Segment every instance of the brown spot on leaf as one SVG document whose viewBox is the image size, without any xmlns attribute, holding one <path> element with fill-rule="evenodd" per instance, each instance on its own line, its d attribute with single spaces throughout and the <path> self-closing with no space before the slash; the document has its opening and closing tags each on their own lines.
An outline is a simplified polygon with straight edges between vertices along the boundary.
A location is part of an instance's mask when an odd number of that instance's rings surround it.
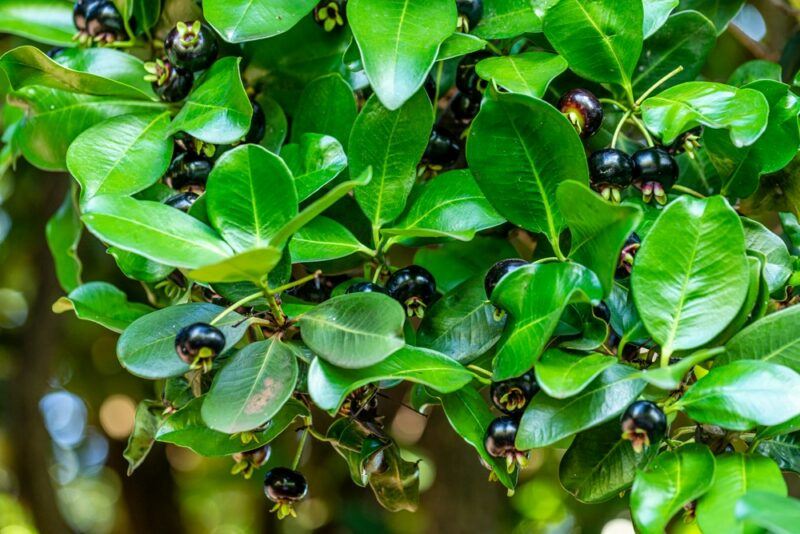
<svg viewBox="0 0 800 534">
<path fill-rule="evenodd" d="M 266 377 L 263 382 L 263 387 L 261 391 L 253 395 L 248 401 L 243 412 L 249 415 L 257 413 L 264 410 L 267 405 L 274 397 L 276 395 L 279 384 L 272 377 Z"/>
</svg>

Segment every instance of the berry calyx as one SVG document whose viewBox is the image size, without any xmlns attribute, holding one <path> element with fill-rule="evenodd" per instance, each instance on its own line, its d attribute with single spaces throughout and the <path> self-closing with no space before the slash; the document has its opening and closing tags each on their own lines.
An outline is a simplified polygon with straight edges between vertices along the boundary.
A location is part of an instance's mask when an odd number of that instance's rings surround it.
<svg viewBox="0 0 800 534">
<path fill-rule="evenodd" d="M 504 259 L 494 264 L 487 273 L 484 279 L 484 285 L 486 296 L 489 300 L 494 289 L 505 276 L 518 269 L 529 264 L 525 260 L 516 258 L 512 259 Z"/>
<path fill-rule="evenodd" d="M 437 126 L 432 129 L 428 144 L 422 158 L 423 162 L 435 170 L 441 170 L 455 164 L 458 160 L 461 151 L 461 147 L 456 138 L 449 132 L 442 128 Z"/>
<path fill-rule="evenodd" d="M 424 308 L 431 303 L 436 294 L 436 284 L 433 275 L 425 269 L 416 265 L 412 265 L 394 272 L 387 282 L 385 287 L 390 296 L 405 306 L 409 316 L 416 316 L 422 318 L 424 314 Z"/>
<path fill-rule="evenodd" d="M 526 453 L 516 448 L 515 441 L 519 426 L 518 419 L 508 416 L 504 416 L 494 419 L 487 429 L 484 441 L 484 445 L 488 453 L 495 458 L 505 458 L 508 471 L 511 473 L 516 465 L 523 467 L 527 465 L 528 459 Z"/>
<path fill-rule="evenodd" d="M 615 273 L 615 277 L 619 279 L 627 278 L 631 274 L 635 257 L 641 245 L 641 241 L 639 237 L 636 233 L 632 233 L 627 239 L 621 250 L 617 267 Z"/>
<path fill-rule="evenodd" d="M 308 485 L 305 478 L 301 473 L 285 467 L 277 467 L 268 471 L 265 476 L 264 483 L 264 492 L 268 499 L 276 504 L 271 511 L 277 513 L 279 520 L 289 516 L 296 517 L 296 512 L 294 511 L 293 504 L 300 501 L 307 495 L 308 489 Z"/>
<path fill-rule="evenodd" d="M 213 361 L 224 349 L 226 341 L 223 333 L 218 329 L 206 323 L 195 323 L 181 329 L 175 337 L 175 350 L 182 361 L 190 365 L 191 369 L 200 369 L 204 372 L 210 371 Z"/>
<path fill-rule="evenodd" d="M 164 47 L 168 58 L 172 64 L 192 72 L 204 70 L 211 66 L 218 54 L 219 46 L 214 32 L 200 21 L 189 23 L 179 22 L 167 35 L 164 42 Z"/>
<path fill-rule="evenodd" d="M 491 384 L 490 391 L 492 402 L 496 408 L 506 414 L 511 415 L 521 413 L 527 406 L 532 398 L 540 389 L 536 381 L 533 370 L 532 370 L 519 377 L 499 382 L 494 382 Z"/>
<path fill-rule="evenodd" d="M 573 89 L 562 95 L 558 106 L 560 110 L 568 119 L 576 129 L 581 138 L 588 138 L 595 134 L 600 128 L 602 124 L 604 115 L 602 105 L 595 95 L 589 91 L 584 89 Z"/>
<path fill-rule="evenodd" d="M 667 420 L 663 411 L 653 402 L 643 400 L 635 402 L 628 407 L 621 418 L 622 438 L 631 441 L 635 452 L 640 453 L 643 449 L 659 442 L 666 435 Z"/>
<path fill-rule="evenodd" d="M 696 150 L 701 147 L 700 141 L 703 131 L 703 126 L 699 126 L 681 134 L 671 145 L 664 147 L 670 155 L 675 156 L 685 152 L 692 159 L 696 159 Z"/>
<path fill-rule="evenodd" d="M 653 198 L 661 205 L 665 205 L 667 201 L 667 192 L 677 181 L 679 173 L 679 167 L 676 161 L 666 150 L 656 147 L 641 150 L 635 153 L 632 158 L 633 166 L 633 184 L 642 191 L 643 200 L 647 203 Z"/>
<path fill-rule="evenodd" d="M 253 111 L 251 123 L 249 130 L 245 138 L 245 143 L 258 144 L 263 140 L 266 132 L 266 117 L 262 107 L 257 102 L 253 101 L 252 103 Z"/>
<path fill-rule="evenodd" d="M 621 200 L 621 191 L 631 185 L 633 173 L 633 164 L 630 157 L 620 150 L 610 148 L 593 152 L 588 159 L 591 185 L 605 199 L 618 204 Z"/>
<path fill-rule="evenodd" d="M 198 195 L 192 192 L 183 192 L 169 197 L 164 203 L 183 212 L 187 213 L 196 200 L 199 198 Z"/>
<path fill-rule="evenodd" d="M 345 3 L 337 0 L 321 0 L 314 9 L 314 19 L 319 25 L 323 27 L 326 32 L 331 32 L 336 29 L 345 26 L 346 20 Z"/>
<path fill-rule="evenodd" d="M 457 30 L 467 34 L 478 25 L 483 15 L 483 0 L 456 0 L 456 4 L 458 16 Z"/>
<path fill-rule="evenodd" d="M 232 455 L 235 464 L 231 470 L 231 475 L 242 474 L 246 479 L 250 479 L 255 470 L 263 466 L 268 460 L 271 454 L 271 449 L 269 445 L 265 445 L 254 450 L 236 453 Z"/>
<path fill-rule="evenodd" d="M 347 288 L 345 292 L 346 294 L 361 293 L 378 293 L 387 294 L 386 289 L 379 285 L 371 282 L 366 281 L 362 281 L 351 285 Z"/>
<path fill-rule="evenodd" d="M 175 157 L 171 163 L 165 176 L 165 180 L 173 189 L 180 190 L 186 189 L 196 192 L 203 192 L 209 175 L 213 167 L 211 160 L 201 155 L 190 152 L 184 152 Z"/>
<path fill-rule="evenodd" d="M 192 73 L 181 68 L 176 67 L 167 60 L 157 59 L 153 62 L 145 63 L 144 67 L 147 74 L 144 79 L 151 82 L 154 92 L 158 95 L 160 99 L 166 102 L 176 102 L 182 100 L 188 96 L 191 91 L 194 80 Z"/>
</svg>

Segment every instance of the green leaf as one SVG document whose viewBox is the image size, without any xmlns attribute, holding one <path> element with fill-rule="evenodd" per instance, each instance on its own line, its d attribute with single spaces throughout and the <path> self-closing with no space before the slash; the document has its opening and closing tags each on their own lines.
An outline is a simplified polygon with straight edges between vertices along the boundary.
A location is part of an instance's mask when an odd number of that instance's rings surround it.
<svg viewBox="0 0 800 534">
<path fill-rule="evenodd" d="M 275 336 L 266 341 L 254 342 L 237 352 L 227 360 L 224 366 L 216 375 L 203 403 L 201 414 L 204 421 L 211 429 L 230 434 L 253 430 L 263 425 L 274 417 L 292 395 L 298 378 L 298 364 L 293 352 Z"/>
<path fill-rule="evenodd" d="M 715 463 L 714 457 L 708 447 L 698 444 L 688 444 L 675 450 L 661 453 L 658 457 L 636 476 L 630 498 L 632 517 L 639 531 L 643 534 L 656 534 L 664 532 L 672 517 L 686 505 L 703 495 L 711 488 L 714 479 Z"/>
<path fill-rule="evenodd" d="M 473 31 L 475 35 L 484 39 L 502 39 L 515 37 L 524 33 L 541 33 L 542 25 L 546 11 L 559 0 L 486 0 L 484 4 L 484 14 L 480 22 Z"/>
<path fill-rule="evenodd" d="M 633 2 L 621 9 L 615 0 L 562 0 L 547 11 L 544 20 L 544 33 L 557 52 L 567 60 L 571 69 L 580 76 L 593 81 L 618 84 L 630 90 L 630 79 L 642 49 L 644 16 L 641 2 Z"/>
<path fill-rule="evenodd" d="M 154 261 L 172 266 L 193 269 L 228 258 L 232 253 L 230 248 L 212 229 L 192 217 L 166 205 L 151 201 L 139 201 L 127 197 L 97 196 L 87 203 L 82 219 L 90 231 L 99 238 L 121 249 L 136 253 Z"/>
<path fill-rule="evenodd" d="M 670 88 L 646 99 L 642 104 L 643 119 L 648 129 L 660 137 L 664 144 L 671 143 L 682 133 L 702 124 L 713 129 L 730 129 L 730 139 L 737 148 L 753 144 L 765 131 L 769 115 L 769 103 L 763 94 L 753 89 L 737 88 L 722 84 L 707 82 L 688 82 Z"/>
<path fill-rule="evenodd" d="M 793 432 L 793 433 L 782 435 L 759 441 L 755 451 L 774 460 L 783 471 L 790 471 L 796 473 L 800 473 L 800 432 Z"/>
<path fill-rule="evenodd" d="M 202 282 L 232 282 L 249 281 L 257 283 L 263 280 L 280 262 L 283 253 L 280 249 L 270 246 L 249 250 L 233 255 L 222 260 L 193 270 L 188 273 L 192 279 Z"/>
<path fill-rule="evenodd" d="M 168 113 L 155 114 L 151 113 L 113 117 L 90 128 L 77 137 L 68 150 L 66 160 L 69 171 L 81 185 L 81 198 L 84 203 L 95 196 L 102 195 L 128 196 L 143 190 L 158 181 L 169 167 L 173 151 L 173 142 L 168 135 L 170 119 Z"/>
<path fill-rule="evenodd" d="M 308 370 L 308 388 L 312 399 L 317 406 L 332 413 L 337 411 L 348 394 L 360 387 L 383 380 L 402 380 L 421 384 L 441 393 L 450 393 L 467 385 L 472 379 L 472 374 L 458 363 L 443 354 L 430 350 L 407 345 L 377 364 L 359 369 L 343 369 L 332 365 L 317 357 Z"/>
<path fill-rule="evenodd" d="M 449 237 L 461 240 L 472 240 L 476 232 L 497 226 L 505 222 L 488 202 L 468 169 L 445 172 L 421 187 L 407 211 L 389 228 L 383 230 L 383 234 L 416 237 Z"/>
<path fill-rule="evenodd" d="M 745 431 L 760 425 L 768 426 L 780 424 L 800 414 L 800 398 L 794 394 L 800 387 L 800 375 L 787 367 L 763 361 L 741 360 L 714 368 L 706 375 L 690 387 L 675 406 L 685 411 L 689 417 L 699 422 L 717 425 L 730 430 Z"/>
<path fill-rule="evenodd" d="M 738 66 L 736 70 L 732 73 L 727 82 L 730 85 L 740 87 L 761 80 L 767 80 L 782 81 L 782 65 L 765 60 L 751 60 Z"/>
<path fill-rule="evenodd" d="M 420 472 L 418 463 L 404 460 L 401 456 L 399 447 L 393 445 L 383 450 L 384 460 L 388 468 L 383 472 L 373 473 L 369 478 L 369 484 L 378 502 L 386 509 L 391 512 L 406 511 L 413 512 L 417 509 L 419 498 Z"/>
<path fill-rule="evenodd" d="M 642 211 L 637 206 L 624 206 L 611 204 L 582 184 L 570 181 L 566 181 L 559 185 L 556 196 L 559 208 L 563 214 L 571 233 L 571 243 L 570 258 L 594 271 L 603 286 L 605 294 L 609 293 L 613 284 L 614 274 L 619 262 L 619 254 L 627 239 L 640 223 L 643 217 Z"/>
<path fill-rule="evenodd" d="M 523 267 L 506 276 L 493 291 L 492 300 L 499 308 L 508 312 L 510 316 L 509 324 L 500 342 L 494 363 L 494 380 L 499 381 L 522 375 L 532 368 L 549 341 L 566 306 L 575 301 L 598 301 L 602 296 L 602 290 L 596 276 L 581 265 L 573 263 L 539 263 Z"/>
<path fill-rule="evenodd" d="M 582 143 L 574 128 L 560 112 L 546 102 L 522 95 L 507 94 L 486 101 L 471 127 L 467 148 L 467 160 L 475 179 L 488 200 L 501 216 L 513 223 L 531 231 L 545 233 L 552 243 L 557 243 L 560 231 L 564 228 L 565 222 L 555 200 L 556 189 L 562 181 L 572 180 L 588 185 L 588 169 Z"/>
<path fill-rule="evenodd" d="M 717 29 L 717 34 L 721 34 L 725 31 L 730 21 L 738 14 L 745 0 L 729 0 L 722 2 L 718 0 L 681 0 L 678 10 L 694 10 L 702 13 L 712 21 Z"/>
<path fill-rule="evenodd" d="M 567 399 L 554 399 L 541 392 L 534 397 L 522 417 L 516 439 L 516 447 L 521 450 L 545 447 L 565 438 L 603 423 L 617 416 L 638 397 L 646 385 L 644 381 L 635 378 L 636 371 L 629 367 L 617 364 L 606 369 L 579 394 Z"/>
<path fill-rule="evenodd" d="M 133 253 L 119 249 L 115 247 L 110 247 L 107 251 L 115 260 L 122 273 L 129 278 L 147 283 L 155 283 L 164 280 L 174 269 L 173 267 L 158 263 Z"/>
<path fill-rule="evenodd" d="M 224 153 L 216 163 L 208 179 L 206 195 L 208 216 L 212 225 L 229 244 L 238 252 L 267 245 L 280 228 L 297 215 L 297 197 L 290 171 L 278 156 L 257 145 L 246 144 Z"/>
<path fill-rule="evenodd" d="M 643 0 L 644 14 L 643 34 L 645 39 L 649 37 L 662 27 L 667 21 L 670 14 L 674 8 L 678 6 L 680 0 Z"/>
<path fill-rule="evenodd" d="M 18 90 L 23 87 L 35 85 L 90 95 L 111 96 L 134 99 L 152 99 L 152 91 L 144 91 L 139 88 L 109 78 L 78 70 L 74 70 L 55 61 L 33 46 L 26 45 L 11 50 L 0 56 L 0 69 L 4 70 L 13 89 Z M 130 61 L 121 57 L 127 55 L 121 52 L 113 52 L 109 51 L 114 57 L 124 62 Z"/>
<path fill-rule="evenodd" d="M 551 81 L 566 70 L 568 65 L 565 59 L 560 56 L 544 52 L 528 52 L 517 55 L 494 57 L 482 60 L 476 66 L 476 72 L 482 78 L 488 81 L 493 81 L 510 92 L 523 94 L 534 97 L 543 97 Z"/>
<path fill-rule="evenodd" d="M 800 322 L 800 307 L 793 306 L 767 316 L 750 325 L 732 338 L 725 346 L 726 352 L 716 361 L 720 365 L 739 360 L 760 360 L 786 366 L 800 373 L 800 334 L 796 327 Z"/>
<path fill-rule="evenodd" d="M 137 25 L 140 29 L 145 31 L 153 27 L 158 21 L 160 17 L 162 8 L 162 0 L 129 0 L 132 4 L 131 14 Z"/>
<path fill-rule="evenodd" d="M 558 399 L 564 399 L 578 394 L 590 384 L 601 373 L 616 363 L 615 358 L 599 354 L 592 354 L 581 356 L 575 355 L 556 349 L 550 349 L 545 352 L 535 366 L 536 378 L 537 382 L 541 388 L 548 396 Z"/>
<path fill-rule="evenodd" d="M 57 313 L 73 310 L 78 318 L 96 323 L 115 332 L 121 332 L 137 319 L 153 311 L 149 305 L 129 302 L 125 293 L 114 286 L 105 282 L 90 282 L 80 286 L 73 290 L 65 297 L 60 298 L 53 306 L 53 311 Z"/>
<path fill-rule="evenodd" d="M 735 515 L 739 519 L 758 526 L 774 534 L 791 534 L 795 532 L 800 521 L 800 502 L 795 498 L 779 496 L 769 492 L 759 491 L 749 491 L 738 500 L 735 507 Z"/>
<path fill-rule="evenodd" d="M 310 197 L 324 186 L 337 177 L 347 166 L 347 159 L 342 146 L 336 139 L 328 135 L 314 134 L 305 134 L 301 136 L 298 144 L 286 145 L 281 149 L 281 156 L 292 172 L 298 200 L 302 202 Z"/>
<path fill-rule="evenodd" d="M 201 408 L 205 397 L 199 397 L 191 401 L 177 412 L 168 417 L 159 428 L 155 438 L 159 441 L 188 448 L 201 455 L 208 457 L 225 456 L 258 448 L 278 437 L 285 430 L 291 425 L 296 418 L 309 416 L 308 409 L 299 401 L 290 399 L 272 419 L 263 431 L 254 432 L 254 440 L 246 443 L 225 433 L 212 430 L 202 421 Z"/>
<path fill-rule="evenodd" d="M 416 169 L 427 145 L 433 121 L 430 102 L 424 91 L 420 91 L 400 108 L 394 111 L 385 108 L 375 96 L 370 98 L 355 121 L 349 143 L 351 174 L 358 175 L 371 166 L 373 170 L 372 183 L 356 191 L 356 199 L 364 212 L 376 228 L 391 221 L 401 214 L 416 177 Z"/>
<path fill-rule="evenodd" d="M 734 510 L 740 497 L 751 491 L 763 491 L 778 497 L 785 497 L 787 493 L 786 484 L 778 467 L 768 458 L 737 453 L 717 456 L 714 483 L 709 492 L 698 501 L 696 512 L 698 525 L 704 534 L 740 534 L 754 532 L 746 527 L 735 517 Z"/>
<path fill-rule="evenodd" d="M 621 437 L 620 422 L 613 420 L 600 426 L 578 434 L 562 458 L 559 467 L 559 479 L 564 489 L 581 502 L 586 503 L 595 503 L 604 502 L 617 497 L 631 485 L 638 470 L 644 467 L 658 451 L 654 446 L 641 453 L 634 452 L 630 441 Z"/>
<path fill-rule="evenodd" d="M 743 90 L 752 90 L 761 93 L 765 98 L 769 106 L 769 115 L 767 127 L 757 141 L 743 148 L 732 143 L 729 137 L 719 130 L 707 130 L 703 136 L 703 143 L 708 152 L 712 163 L 722 179 L 722 194 L 731 196 L 748 197 L 757 190 L 760 175 L 779 171 L 792 161 L 797 152 L 797 147 L 800 142 L 800 128 L 798 128 L 798 113 L 800 113 L 800 98 L 791 91 L 789 86 L 778 81 L 768 80 L 761 80 L 747 85 Z"/>
<path fill-rule="evenodd" d="M 143 400 L 137 406 L 134 421 L 134 427 L 132 432 L 129 437 L 123 456 L 128 462 L 127 473 L 129 477 L 141 464 L 146 458 L 155 440 L 155 435 L 162 421 L 163 417 L 160 412 L 164 409 L 159 402 L 150 400 Z"/>
<path fill-rule="evenodd" d="M 57 212 L 48 221 L 46 227 L 46 238 L 55 266 L 56 276 L 62 288 L 68 292 L 77 288 L 81 283 L 82 264 L 77 251 L 83 229 L 74 195 L 74 190 L 69 190 Z"/>
<path fill-rule="evenodd" d="M 356 293 L 333 298 L 321 304 L 303 315 L 299 321 L 303 342 L 321 358 L 331 364 L 348 369 L 359 369 L 379 363 L 404 346 L 403 333 L 405 314 L 401 305 L 386 295 L 375 293 Z"/>
<path fill-rule="evenodd" d="M 434 275 L 439 290 L 446 293 L 452 290 L 457 286 L 471 278 L 478 276 L 482 279 L 491 266 L 499 260 L 516 257 L 517 253 L 507 240 L 481 236 L 477 236 L 471 241 L 467 242 L 453 241 L 447 242 L 437 247 L 428 247 L 419 249 L 414 258 L 415 263 L 425 268 Z"/>
<path fill-rule="evenodd" d="M 482 460 L 488 464 L 501 484 L 512 491 L 516 485 L 516 474 L 508 473 L 504 459 L 493 458 L 485 449 L 484 440 L 486 430 L 495 417 L 480 394 L 474 389 L 470 387 L 465 387 L 455 392 L 438 396 L 445 414 L 452 428 L 470 445 L 475 448 Z"/>
<path fill-rule="evenodd" d="M 658 219 L 643 242 L 637 255 L 632 276 L 631 286 L 638 311 L 648 331 L 662 348 L 662 354 L 699 347 L 719 334 L 737 315 L 747 295 L 748 285 L 748 265 L 744 251 L 744 236 L 739 218 L 724 198 L 716 196 L 706 200 L 697 200 L 684 196 L 670 204 Z"/>
<path fill-rule="evenodd" d="M 202 141 L 213 144 L 230 144 L 241 140 L 249 130 L 252 114 L 252 106 L 243 85 L 240 74 L 240 58 L 226 57 L 215 62 L 195 83 L 194 87 L 180 111 L 173 121 L 171 128 L 171 134 L 182 131 Z"/>
<path fill-rule="evenodd" d="M 55 46 L 74 46 L 73 38 L 76 32 L 72 16 L 72 4 L 59 0 L 4 0 L 0 5 L 0 33 L 12 34 Z"/>
<path fill-rule="evenodd" d="M 751 219 L 742 218 L 745 235 L 746 249 L 760 252 L 765 255 L 767 262 L 764 268 L 764 275 L 770 293 L 774 293 L 784 288 L 793 272 L 793 262 L 786 245 L 780 237 L 761 224 Z"/>
<path fill-rule="evenodd" d="M 455 58 L 460 57 L 485 49 L 487 43 L 482 39 L 473 35 L 455 31 L 442 43 L 437 57 L 437 61 L 442 61 Z"/>
<path fill-rule="evenodd" d="M 661 389 L 669 391 L 673 391 L 679 388 L 682 381 L 686 375 L 697 365 L 724 352 L 724 348 L 718 347 L 717 348 L 700 350 L 689 356 L 684 357 L 677 363 L 663 367 L 651 368 L 640 371 L 638 376 L 650 384 Z"/>
<path fill-rule="evenodd" d="M 664 77 L 679 67 L 683 67 L 683 71 L 675 75 L 660 86 L 662 90 L 680 83 L 696 80 L 716 42 L 716 30 L 711 22 L 698 12 L 689 11 L 676 14 L 665 20 L 666 24 L 645 41 L 643 50 L 633 78 L 633 86 L 635 94 L 642 94 Z M 664 6 L 677 4 L 676 0 L 657 0 Z"/>
<path fill-rule="evenodd" d="M 189 371 L 189 366 L 178 357 L 175 350 L 175 337 L 181 328 L 199 322 L 211 322 L 224 308 L 206 303 L 193 303 L 173 306 L 152 312 L 138 319 L 125 329 L 117 345 L 117 354 L 121 364 L 131 373 L 142 378 L 153 379 L 167 378 L 181 375 Z M 249 320 L 234 312 L 227 315 L 215 325 L 223 332 L 226 342 L 224 351 L 233 347 L 242 337 L 249 326 Z"/>
<path fill-rule="evenodd" d="M 338 140 L 345 149 L 347 148 L 351 131 L 357 115 L 356 99 L 350 86 L 339 73 L 331 73 L 316 79 L 307 85 L 304 89 L 297 107 L 297 113 L 292 122 L 292 143 L 299 143 L 304 134 L 312 133 L 330 136 Z"/>
<path fill-rule="evenodd" d="M 294 263 L 301 263 L 327 261 L 345 257 L 359 253 L 372 254 L 371 250 L 361 243 L 357 239 L 348 229 L 336 221 L 326 217 L 320 216 L 313 220 L 307 225 L 296 233 L 290 243 L 291 258 Z"/>
<path fill-rule="evenodd" d="M 422 86 L 429 71 L 435 62 L 440 46 L 451 34 L 456 25 L 456 9 L 454 3 L 449 0 L 386 2 L 382 0 L 353 0 L 348 2 L 347 9 L 348 22 L 360 50 L 365 72 L 375 93 L 386 108 L 394 111 L 404 105 Z"/>
<path fill-rule="evenodd" d="M 482 277 L 474 277 L 453 288 L 427 310 L 417 333 L 417 343 L 421 346 L 443 353 L 461 364 L 468 364 L 486 352 L 500 339 L 505 323 L 505 318 L 497 319 L 494 313 L 494 308 L 486 299 Z"/>
<path fill-rule="evenodd" d="M 285 140 L 288 129 L 288 122 L 285 113 L 279 104 L 272 98 L 265 93 L 261 93 L 254 99 L 261 107 L 266 119 L 265 134 L 260 143 L 260 145 L 274 153 L 279 152 Z"/>
<path fill-rule="evenodd" d="M 110 48 L 67 48 L 57 54 L 55 61 L 64 67 L 80 73 L 87 73 L 99 77 L 112 80 L 130 88 L 137 89 L 139 93 L 128 94 L 129 98 L 150 99 L 156 99 L 151 83 L 144 79 L 143 73 L 144 67 L 144 62 L 134 55 Z M 166 102 L 161 106 L 166 107 Z"/>
<path fill-rule="evenodd" d="M 206 0 L 203 5 L 203 11 L 206 18 L 216 31 L 226 40 L 233 43 L 237 43 L 272 37 L 290 29 L 309 13 L 316 4 L 317 0 Z"/>
</svg>

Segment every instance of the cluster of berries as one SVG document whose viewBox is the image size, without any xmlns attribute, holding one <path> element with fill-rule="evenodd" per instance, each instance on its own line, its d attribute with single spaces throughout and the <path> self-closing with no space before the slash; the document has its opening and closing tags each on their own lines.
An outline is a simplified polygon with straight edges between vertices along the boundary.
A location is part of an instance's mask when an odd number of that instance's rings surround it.
<svg viewBox="0 0 800 534">
<path fill-rule="evenodd" d="M 73 21 L 78 32 L 73 38 L 83 44 L 94 42 L 99 43 L 110 43 L 122 39 L 125 35 L 124 20 L 111 0 L 77 0 L 73 7 Z"/>
</svg>

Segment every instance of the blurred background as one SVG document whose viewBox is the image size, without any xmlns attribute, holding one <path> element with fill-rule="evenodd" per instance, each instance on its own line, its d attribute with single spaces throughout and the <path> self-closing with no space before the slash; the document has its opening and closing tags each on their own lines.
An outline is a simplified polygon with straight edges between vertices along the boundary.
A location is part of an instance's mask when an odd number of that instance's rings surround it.
<svg viewBox="0 0 800 534">
<path fill-rule="evenodd" d="M 583 506 L 560 488 L 556 471 L 562 450 L 536 451 L 515 495 L 509 498 L 498 484 L 490 483 L 473 450 L 452 432 L 440 410 L 425 417 L 388 400 L 380 407 L 387 417 L 387 428 L 410 457 L 422 459 L 422 494 L 419 512 L 390 514 L 379 507 L 369 490 L 352 485 L 345 462 L 328 446 L 314 441 L 307 449 L 301 468 L 310 482 L 310 497 L 298 507 L 298 518 L 277 523 L 262 492 L 262 477 L 267 467 L 289 463 L 296 447 L 290 431 L 274 444 L 270 462 L 249 481 L 230 475 L 231 459 L 205 459 L 183 449 L 157 444 L 143 465 L 129 478 L 122 453 L 133 425 L 135 405 L 142 399 L 157 398 L 152 383 L 132 377 L 119 366 L 115 353 L 116 335 L 68 314 L 56 315 L 50 307 L 61 296 L 45 239 L 45 223 L 56 210 L 69 185 L 69 176 L 43 173 L 20 160 L 13 170 L 0 163 L 0 534 L 84 532 L 89 533 L 193 533 L 240 534 L 264 532 L 399 533 L 503 532 L 620 534 L 633 532 L 623 497 L 599 506 Z M 800 66 L 800 35 L 797 31 L 800 2 L 793 6 L 785 0 L 760 0 L 746 4 L 728 31 L 720 38 L 703 75 L 709 79 L 723 82 L 739 64 L 752 59 L 779 60 L 789 81 Z M 119 274 L 112 259 L 93 239 L 85 238 L 79 248 L 86 280 L 106 280 L 126 291 L 131 300 L 146 301 L 143 289 Z M 19 38 L 0 34 L 0 53 L 25 42 Z M 0 128 L 18 111 L 5 105 L 0 116 Z M 0 73 L 0 95 L 5 102 L 8 85 Z M 676 521 L 675 531 L 693 532 L 695 528 Z"/>
</svg>

